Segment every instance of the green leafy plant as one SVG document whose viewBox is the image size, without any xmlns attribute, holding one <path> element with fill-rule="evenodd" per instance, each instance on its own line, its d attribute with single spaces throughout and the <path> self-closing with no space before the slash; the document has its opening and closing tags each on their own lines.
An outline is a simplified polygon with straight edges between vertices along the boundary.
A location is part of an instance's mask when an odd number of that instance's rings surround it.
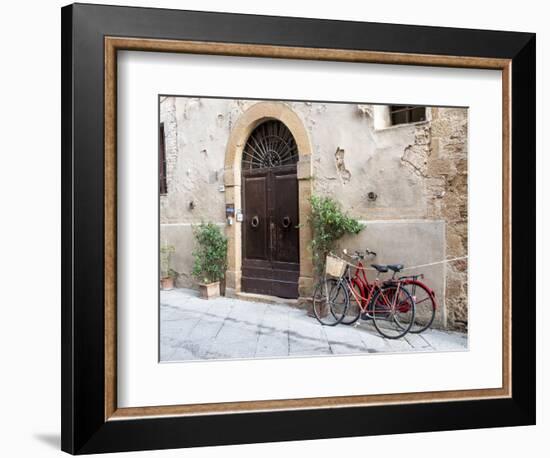
<svg viewBox="0 0 550 458">
<path fill-rule="evenodd" d="M 224 276 L 227 265 L 227 251 L 228 241 L 218 226 L 210 222 L 208 223 L 203 223 L 193 228 L 193 231 L 196 244 L 193 254 L 194 258 L 194 264 L 192 274 L 198 281 L 205 284 L 220 281 Z"/>
<path fill-rule="evenodd" d="M 177 272 L 171 268 L 171 257 L 175 250 L 174 246 L 170 245 L 165 245 L 160 248 L 160 266 L 161 278 L 165 278 L 170 277 L 174 278 L 177 276 Z"/>
<path fill-rule="evenodd" d="M 338 202 L 329 197 L 312 196 L 310 200 L 312 208 L 312 213 L 309 219 L 312 229 L 313 234 L 311 245 L 315 270 L 318 275 L 322 275 L 324 271 L 326 257 L 329 252 L 334 249 L 337 241 L 346 234 L 358 234 L 366 226 L 343 212 Z"/>
</svg>

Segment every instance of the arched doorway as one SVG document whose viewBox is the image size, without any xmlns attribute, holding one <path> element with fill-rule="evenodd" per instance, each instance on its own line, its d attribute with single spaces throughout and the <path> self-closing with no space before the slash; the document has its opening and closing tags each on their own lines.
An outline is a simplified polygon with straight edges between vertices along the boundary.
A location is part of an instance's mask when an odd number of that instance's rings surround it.
<svg viewBox="0 0 550 458">
<path fill-rule="evenodd" d="M 257 127 L 268 121 L 280 121 L 292 135 L 297 149 L 297 162 L 291 164 L 295 169 L 298 191 L 298 230 L 299 268 L 298 291 L 299 297 L 307 297 L 311 295 L 313 266 L 310 248 L 311 232 L 308 222 L 311 211 L 310 197 L 311 193 L 311 145 L 307 131 L 299 116 L 285 102 L 256 102 L 238 117 L 232 129 L 226 148 L 224 178 L 226 207 L 228 215 L 236 215 L 225 228 L 228 239 L 228 265 L 226 273 L 226 295 L 237 294 L 242 291 L 243 243 L 243 233 L 246 224 L 242 196 L 243 175 L 248 173 L 243 161 L 245 148 L 250 137 Z M 243 211 L 243 221 L 236 216 Z"/>
<path fill-rule="evenodd" d="M 285 124 L 278 120 L 272 119 L 260 123 L 251 133 L 243 149 L 241 164 L 242 184 L 241 183 L 243 212 L 242 231 L 242 265 L 241 288 L 243 292 L 257 293 L 289 298 L 297 298 L 300 266 L 297 164 L 298 160 L 298 149 L 294 137 Z"/>
</svg>

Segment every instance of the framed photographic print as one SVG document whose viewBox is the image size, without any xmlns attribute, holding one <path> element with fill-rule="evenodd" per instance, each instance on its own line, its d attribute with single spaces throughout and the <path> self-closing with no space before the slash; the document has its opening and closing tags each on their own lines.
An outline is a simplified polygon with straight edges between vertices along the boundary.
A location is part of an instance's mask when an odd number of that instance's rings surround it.
<svg viewBox="0 0 550 458">
<path fill-rule="evenodd" d="M 529 310 L 535 299 L 535 35 L 523 33 L 77 4 L 62 8 L 62 281 L 62 449 L 76 454 L 535 424 L 535 314 Z"/>
</svg>

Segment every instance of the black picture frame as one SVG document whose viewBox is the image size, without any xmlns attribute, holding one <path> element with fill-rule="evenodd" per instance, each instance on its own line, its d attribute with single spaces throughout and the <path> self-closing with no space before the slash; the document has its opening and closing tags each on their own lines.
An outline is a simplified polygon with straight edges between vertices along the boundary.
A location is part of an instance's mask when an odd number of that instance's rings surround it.
<svg viewBox="0 0 550 458">
<path fill-rule="evenodd" d="M 278 17 L 79 4 L 62 7 L 62 357 L 62 450 L 77 454 L 340 437 L 525 425 L 535 424 L 535 315 L 532 309 L 535 299 L 535 34 L 526 33 Z M 512 233 L 512 394 L 511 398 L 420 403 L 227 414 L 105 420 L 104 224 L 104 40 L 105 36 L 202 41 L 435 55 L 511 59 L 512 227 L 517 227 Z M 501 266 L 486 265 L 488 272 Z"/>
</svg>

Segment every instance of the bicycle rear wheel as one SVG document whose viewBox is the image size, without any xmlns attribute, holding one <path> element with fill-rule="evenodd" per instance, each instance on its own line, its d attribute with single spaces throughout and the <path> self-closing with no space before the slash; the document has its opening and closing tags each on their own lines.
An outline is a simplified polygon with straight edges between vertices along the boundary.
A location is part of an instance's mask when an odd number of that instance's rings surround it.
<svg viewBox="0 0 550 458">
<path fill-rule="evenodd" d="M 340 323 L 345 316 L 349 302 L 349 297 L 345 286 L 338 280 L 330 278 L 320 282 L 315 288 L 313 296 L 313 312 L 318 321 L 322 324 L 328 326 L 334 326 Z"/>
<path fill-rule="evenodd" d="M 415 303 L 415 316 L 413 325 L 410 330 L 411 333 L 420 333 L 431 327 L 435 317 L 436 309 L 437 308 L 434 294 L 423 284 L 419 282 L 412 282 L 403 285 L 411 295 Z"/>
<path fill-rule="evenodd" d="M 415 314 L 415 306 L 413 298 L 407 290 L 399 285 L 391 284 L 382 287 L 376 294 L 371 301 L 370 308 L 374 324 L 378 332 L 383 336 L 389 339 L 397 339 L 402 337 L 407 334 L 413 325 Z"/>
</svg>

